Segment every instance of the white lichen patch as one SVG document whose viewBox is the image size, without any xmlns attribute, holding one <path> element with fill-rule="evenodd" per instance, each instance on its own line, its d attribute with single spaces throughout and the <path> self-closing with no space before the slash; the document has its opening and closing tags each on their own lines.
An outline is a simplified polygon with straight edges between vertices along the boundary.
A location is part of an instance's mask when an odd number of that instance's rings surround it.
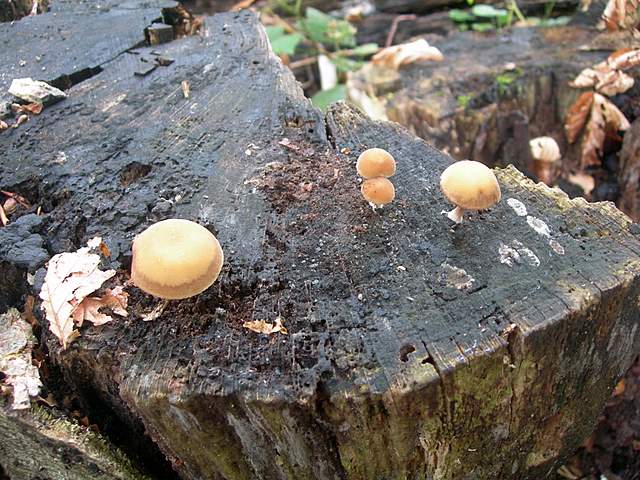
<svg viewBox="0 0 640 480">
<path fill-rule="evenodd" d="M 527 220 L 528 225 L 533 229 L 539 234 L 543 236 L 550 237 L 551 235 L 550 229 L 548 225 L 543 221 L 535 217 L 528 215 Z"/>
<path fill-rule="evenodd" d="M 517 240 L 513 240 L 509 246 L 501 242 L 498 250 L 500 262 L 511 267 L 517 264 L 527 265 L 537 267 L 540 265 L 540 261 L 536 254 Z"/>
<path fill-rule="evenodd" d="M 472 276 L 468 274 L 465 270 L 448 264 L 445 262 L 441 264 L 441 271 L 439 276 L 440 282 L 451 288 L 455 288 L 459 290 L 462 290 L 470 288 L 475 280 Z"/>
<path fill-rule="evenodd" d="M 565 251 L 563 246 L 558 243 L 555 239 L 550 239 L 549 241 L 549 245 L 554 252 L 559 255 L 564 255 Z"/>
<path fill-rule="evenodd" d="M 516 214 L 517 215 L 522 217 L 527 216 L 527 210 L 525 205 L 520 201 L 514 198 L 509 198 L 506 200 L 508 205 L 513 209 Z"/>
</svg>

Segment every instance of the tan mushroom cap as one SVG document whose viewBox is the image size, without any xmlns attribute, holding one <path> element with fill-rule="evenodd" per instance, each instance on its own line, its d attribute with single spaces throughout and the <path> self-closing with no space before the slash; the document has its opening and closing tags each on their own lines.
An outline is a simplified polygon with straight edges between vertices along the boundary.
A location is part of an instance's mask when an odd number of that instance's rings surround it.
<svg viewBox="0 0 640 480">
<path fill-rule="evenodd" d="M 530 140 L 530 149 L 532 157 L 536 160 L 544 162 L 550 162 L 550 163 L 558 161 L 561 157 L 560 149 L 555 139 L 547 136 L 543 136 Z"/>
<path fill-rule="evenodd" d="M 372 148 L 362 152 L 358 158 L 356 165 L 357 171 L 360 176 L 366 179 L 377 177 L 389 177 L 394 175 L 396 170 L 396 164 L 395 160 L 391 154 L 385 150 L 380 148 Z"/>
<path fill-rule="evenodd" d="M 154 224 L 135 237 L 132 248 L 133 254 L 131 278 L 134 284 L 147 293 L 163 299 L 181 299 L 190 297 L 202 292 L 214 283 L 222 268 L 224 257 L 220 244 L 213 234 L 202 226 L 192 221 L 180 219 L 169 219 Z"/>
<path fill-rule="evenodd" d="M 395 189 L 392 183 L 387 178 L 381 177 L 372 178 L 364 180 L 361 187 L 361 192 L 365 200 L 377 206 L 385 205 L 393 201 L 395 197 Z"/>
<path fill-rule="evenodd" d="M 501 197 L 500 187 L 494 174 L 491 169 L 479 162 L 467 160 L 462 160 L 451 165 L 441 174 L 440 186 L 443 193 L 450 202 L 465 210 L 480 210 L 489 208 L 498 202 Z"/>
</svg>

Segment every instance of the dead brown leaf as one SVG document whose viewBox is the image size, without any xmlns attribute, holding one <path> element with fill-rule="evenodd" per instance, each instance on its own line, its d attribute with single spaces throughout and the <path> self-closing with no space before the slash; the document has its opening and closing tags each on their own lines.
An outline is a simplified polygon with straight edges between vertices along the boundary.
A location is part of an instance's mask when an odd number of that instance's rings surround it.
<svg viewBox="0 0 640 480">
<path fill-rule="evenodd" d="M 99 255 L 91 253 L 92 247 L 84 247 L 73 253 L 67 252 L 55 255 L 48 262 L 45 280 L 40 293 L 40 297 L 43 301 L 41 308 L 44 310 L 52 333 L 58 337 L 64 349 L 79 333 L 73 330 L 73 313 L 86 297 L 101 287 L 104 282 L 115 275 L 115 270 L 102 271 L 98 267 L 100 260 Z M 96 247 L 101 242 L 94 239 L 88 243 Z"/>
<path fill-rule="evenodd" d="M 604 74 L 599 78 L 595 88 L 598 92 L 608 96 L 613 96 L 627 91 L 634 86 L 634 79 L 620 70 L 613 70 Z"/>
<path fill-rule="evenodd" d="M 621 49 L 610 56 L 607 61 L 612 69 L 626 70 L 640 65 L 640 49 L 621 51 L 626 49 Z"/>
<path fill-rule="evenodd" d="M 5 226 L 9 223 L 8 215 L 7 217 L 5 210 L 0 204 L 0 221 L 4 227 Z"/>
<path fill-rule="evenodd" d="M 22 206 L 25 208 L 30 208 L 30 203 L 22 196 L 18 194 L 12 192 L 1 190 L 0 189 L 0 193 L 1 193 L 11 198 L 12 198 Z"/>
<path fill-rule="evenodd" d="M 574 143 L 586 122 L 590 110 L 593 103 L 594 93 L 592 92 L 584 92 L 571 107 L 566 115 L 564 127 L 569 143 Z"/>
<path fill-rule="evenodd" d="M 599 79 L 605 72 L 600 71 L 590 68 L 586 68 L 579 73 L 579 74 L 573 81 L 569 83 L 570 86 L 576 88 L 586 88 L 595 86 Z"/>
<path fill-rule="evenodd" d="M 603 12 L 602 17 L 608 30 L 613 31 L 620 29 L 632 28 L 638 19 L 638 12 L 639 0 L 609 0 Z"/>
<path fill-rule="evenodd" d="M 421 61 L 442 61 L 445 57 L 437 48 L 432 46 L 424 39 L 420 39 L 413 42 L 389 47 L 382 49 L 372 57 L 372 63 L 379 66 L 396 70 L 402 66 Z"/>
<path fill-rule="evenodd" d="M 627 130 L 630 126 L 629 122 L 619 109 L 610 101 L 602 95 L 595 93 L 593 99 L 589 121 L 587 125 L 587 132 L 582 145 L 582 149 L 581 166 L 584 167 L 596 165 L 600 165 L 602 152 L 605 138 L 607 131 L 615 132 Z"/>
<path fill-rule="evenodd" d="M 32 114 L 37 115 L 41 113 L 43 108 L 43 104 L 35 102 L 34 103 L 24 104 L 25 105 L 13 103 L 11 106 L 12 111 L 15 113 L 20 114 L 28 113 Z"/>
<path fill-rule="evenodd" d="M 283 319 L 279 316 L 275 318 L 275 323 L 269 323 L 264 320 L 261 320 L 244 322 L 243 327 L 248 329 L 257 333 L 267 334 L 267 335 L 276 333 L 287 334 L 288 332 L 282 323 Z"/>
<path fill-rule="evenodd" d="M 578 172 L 574 174 L 570 174 L 567 178 L 569 182 L 580 187 L 583 191 L 585 195 L 589 196 L 595 187 L 595 180 L 593 176 L 582 172 Z"/>
</svg>

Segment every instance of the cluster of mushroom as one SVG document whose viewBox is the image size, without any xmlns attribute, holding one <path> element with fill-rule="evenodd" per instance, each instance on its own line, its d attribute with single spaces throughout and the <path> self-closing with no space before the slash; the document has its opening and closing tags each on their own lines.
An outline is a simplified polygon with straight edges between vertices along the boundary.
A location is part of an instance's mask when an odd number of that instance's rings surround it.
<svg viewBox="0 0 640 480">
<path fill-rule="evenodd" d="M 153 224 L 134 238 L 132 249 L 133 254 L 131 276 L 133 283 L 145 292 L 163 299 L 183 299 L 199 294 L 211 286 L 219 276 L 224 260 L 222 248 L 214 235 L 204 227 L 192 221 L 180 219 L 169 219 Z M 493 172 L 483 164 L 475 161 L 463 160 L 452 164 L 442 173 L 440 184 L 443 194 L 456 207 L 446 215 L 457 223 L 461 223 L 465 210 L 479 210 L 489 208 L 501 199 L 500 187 Z M 395 188 L 388 178 L 395 174 L 396 166 L 393 156 L 383 149 L 373 148 L 362 153 L 357 160 L 357 171 L 364 179 L 361 189 L 362 195 L 374 208 L 390 203 L 395 198 Z"/>
<path fill-rule="evenodd" d="M 385 150 L 380 148 L 372 148 L 366 150 L 359 155 L 356 165 L 356 168 L 359 175 L 364 178 L 361 188 L 361 192 L 363 196 L 375 210 L 376 207 L 381 207 L 393 201 L 395 197 L 395 189 L 393 184 L 388 178 L 394 175 L 396 170 L 396 164 L 395 160 L 391 154 Z"/>
</svg>

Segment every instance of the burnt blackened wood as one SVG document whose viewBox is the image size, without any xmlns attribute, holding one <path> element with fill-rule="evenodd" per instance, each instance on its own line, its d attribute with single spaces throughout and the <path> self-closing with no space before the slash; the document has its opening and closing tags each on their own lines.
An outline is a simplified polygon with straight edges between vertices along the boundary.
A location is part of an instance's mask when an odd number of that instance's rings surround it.
<svg viewBox="0 0 640 480">
<path fill-rule="evenodd" d="M 438 178 L 451 159 L 394 124 L 372 122 L 345 104 L 333 107 L 325 119 L 310 104 L 290 74 L 270 51 L 265 33 L 251 13 L 207 17 L 202 38 L 186 38 L 152 48 L 176 61 L 141 78 L 134 76 L 138 54 L 149 55 L 151 48 L 139 48 L 103 65 L 103 71 L 70 89 L 68 98 L 0 138 L 7 168 L 0 177 L 0 186 L 19 186 L 44 207 L 45 225 L 41 230 L 50 253 L 74 249 L 96 234 L 102 235 L 111 249 L 111 263 L 125 281 L 133 236 L 154 221 L 174 216 L 198 221 L 217 233 L 227 260 L 217 284 L 197 297 L 169 304 L 162 316 L 151 323 L 140 320 L 157 302 L 132 287 L 129 318 L 98 327 L 82 328 L 82 336 L 63 352 L 55 339 L 45 338 L 52 360 L 80 392 L 90 392 L 133 429 L 141 422 L 183 478 L 267 479 L 476 478 L 542 478 L 587 435 L 616 380 L 625 371 L 640 343 L 637 325 L 640 265 L 640 246 L 627 218 L 609 204 L 589 205 L 529 181 L 512 168 L 497 171 L 504 200 L 490 211 L 472 214 L 454 231 L 440 212 L 449 207 L 439 191 Z M 374 213 L 362 199 L 354 164 L 361 150 L 375 146 L 388 149 L 398 161 L 396 202 Z M 281 318 L 290 334 L 267 336 L 245 330 L 244 321 Z M 189 81 L 191 96 L 184 99 L 181 81 Z"/>
</svg>

